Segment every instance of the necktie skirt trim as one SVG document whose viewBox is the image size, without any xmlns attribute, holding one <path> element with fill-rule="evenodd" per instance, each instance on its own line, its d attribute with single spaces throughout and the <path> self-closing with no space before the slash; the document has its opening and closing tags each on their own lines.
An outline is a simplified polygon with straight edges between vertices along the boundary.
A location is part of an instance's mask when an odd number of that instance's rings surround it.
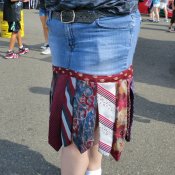
<svg viewBox="0 0 175 175">
<path fill-rule="evenodd" d="M 133 70 L 132 67 L 116 75 L 112 75 L 112 78 L 117 80 L 111 82 L 111 76 L 103 76 L 104 82 L 99 81 L 103 77 L 99 77 L 92 75 L 88 75 L 88 82 L 83 77 L 87 78 L 87 76 L 82 74 L 81 78 L 75 76 L 70 76 L 70 73 L 55 71 L 61 69 L 59 68 L 54 69 L 50 92 L 50 110 L 48 143 L 57 151 L 63 146 L 67 146 L 74 142 L 80 152 L 82 153 L 86 151 L 94 145 L 94 133 L 97 126 L 99 127 L 99 152 L 107 156 L 111 154 L 115 160 L 119 160 L 124 147 L 125 141 L 130 141 L 132 121 L 133 121 L 133 99 L 134 97 L 132 89 L 133 76 Z M 95 78 L 96 81 L 91 81 Z"/>
</svg>

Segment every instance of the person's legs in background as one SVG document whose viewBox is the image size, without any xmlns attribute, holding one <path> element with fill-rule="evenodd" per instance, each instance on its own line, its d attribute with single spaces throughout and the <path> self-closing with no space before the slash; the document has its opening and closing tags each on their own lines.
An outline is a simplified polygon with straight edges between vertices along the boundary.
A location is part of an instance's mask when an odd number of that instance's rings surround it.
<svg viewBox="0 0 175 175">
<path fill-rule="evenodd" d="M 173 30 L 173 25 L 175 21 L 175 10 L 173 10 L 173 12 L 170 23 L 169 28 L 169 30 L 167 31 L 171 32 L 175 32 L 174 28 Z"/>
<path fill-rule="evenodd" d="M 48 29 L 46 25 L 47 16 L 40 16 L 40 20 L 42 24 L 43 33 L 44 35 L 45 43 L 48 44 Z"/>
<path fill-rule="evenodd" d="M 10 22 L 8 23 L 9 27 L 9 32 L 13 33 L 12 34 L 10 39 L 9 48 L 6 54 L 5 58 L 12 58 L 12 59 L 20 57 L 17 55 L 21 55 L 29 52 L 29 49 L 28 48 L 24 48 L 23 43 L 22 45 L 22 41 L 20 29 L 21 29 L 20 22 Z M 18 53 L 14 53 L 14 51 L 13 50 L 17 39 L 18 42 L 19 50 L 19 52 Z"/>
<path fill-rule="evenodd" d="M 19 30 L 17 35 L 17 39 L 19 48 L 19 50 L 18 54 L 21 55 L 25 54 L 29 52 L 29 49 L 23 46 L 21 34 L 21 31 Z"/>
<path fill-rule="evenodd" d="M 155 15 L 153 9 L 152 9 L 149 15 L 149 21 L 151 22 L 155 21 Z"/>
<path fill-rule="evenodd" d="M 165 4 L 164 8 L 165 20 L 165 22 L 169 22 L 168 19 L 168 15 L 167 6 Z"/>
<path fill-rule="evenodd" d="M 154 22 L 158 23 L 160 21 L 159 18 L 159 10 L 160 4 L 153 4 L 153 9 L 155 16 L 155 21 Z"/>
<path fill-rule="evenodd" d="M 153 1 L 150 6 L 149 8 L 148 6 L 149 19 L 150 22 L 153 22 L 154 20 L 154 15 L 155 17 L 153 10 Z"/>
<path fill-rule="evenodd" d="M 14 51 L 13 51 L 17 36 L 17 33 L 16 32 L 12 32 L 9 45 L 9 48 L 6 54 L 5 58 L 7 59 L 11 58 L 12 59 L 18 58 L 18 54 L 14 53 Z"/>
<path fill-rule="evenodd" d="M 164 21 L 167 22 L 168 22 L 168 17 L 167 4 L 162 2 L 160 3 L 159 14 L 161 9 L 164 11 L 165 18 Z"/>
<path fill-rule="evenodd" d="M 42 26 L 44 36 L 45 42 L 43 46 L 41 46 L 41 50 L 42 49 L 44 50 L 40 53 L 45 54 L 48 55 L 46 54 L 51 54 L 50 49 L 48 42 L 48 28 L 46 24 L 48 14 L 47 16 L 47 12 L 46 9 L 44 9 L 40 8 L 39 15 L 40 15 L 40 19 Z"/>
</svg>

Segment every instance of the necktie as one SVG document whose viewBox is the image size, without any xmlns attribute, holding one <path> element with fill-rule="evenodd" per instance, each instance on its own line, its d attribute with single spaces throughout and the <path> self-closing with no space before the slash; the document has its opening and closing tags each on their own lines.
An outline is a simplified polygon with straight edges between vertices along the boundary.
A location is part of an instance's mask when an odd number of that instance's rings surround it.
<svg viewBox="0 0 175 175">
<path fill-rule="evenodd" d="M 121 73 L 116 77 L 112 78 L 116 80 L 113 82 L 107 82 L 99 83 L 90 81 L 82 80 L 66 75 L 64 70 L 64 75 L 56 70 L 54 74 L 51 88 L 50 99 L 51 106 L 50 107 L 51 115 L 50 113 L 49 130 L 49 143 L 58 151 L 61 145 L 66 146 L 74 142 L 81 153 L 85 152 L 88 149 L 93 146 L 94 142 L 94 130 L 99 122 L 99 151 L 104 155 L 109 155 L 110 152 L 116 160 L 119 160 L 122 151 L 124 146 L 124 141 L 130 141 L 131 127 L 133 119 L 133 94 L 131 84 L 132 86 L 132 68 L 130 68 L 126 71 Z M 98 79 L 94 75 L 93 78 Z M 70 71 L 69 74 L 73 74 Z"/>
<path fill-rule="evenodd" d="M 81 80 L 77 80 L 76 83 L 76 90 L 74 98 L 73 107 L 73 126 L 72 131 L 73 141 L 76 146 L 77 146 L 81 153 L 85 152 L 88 149 L 93 146 L 94 138 L 94 134 L 96 119 L 96 113 L 97 105 L 96 96 L 97 88 L 96 83 L 83 81 Z"/>
<path fill-rule="evenodd" d="M 127 132 L 127 128 L 129 125 L 128 121 L 129 123 L 128 108 L 128 100 L 129 96 L 128 89 L 130 88 L 127 80 L 119 80 L 116 85 L 117 93 L 117 108 L 116 119 L 114 128 L 114 132 L 113 143 L 111 153 L 113 157 L 117 160 L 119 160 L 122 152 L 124 148 L 125 140 Z"/>
<path fill-rule="evenodd" d="M 104 155 L 109 155 L 112 148 L 113 136 L 113 130 L 116 114 L 116 83 L 98 83 L 97 88 L 97 98 L 98 104 L 99 122 L 99 132 L 100 136 L 99 145 L 99 151 Z"/>
</svg>

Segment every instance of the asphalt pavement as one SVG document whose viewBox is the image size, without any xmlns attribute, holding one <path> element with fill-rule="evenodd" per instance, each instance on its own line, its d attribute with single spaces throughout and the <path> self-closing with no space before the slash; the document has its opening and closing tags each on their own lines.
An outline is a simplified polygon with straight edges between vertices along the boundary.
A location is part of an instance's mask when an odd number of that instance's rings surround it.
<svg viewBox="0 0 175 175">
<path fill-rule="evenodd" d="M 14 60 L 3 58 L 8 47 L 9 39 L 0 38 L 0 175 L 60 175 L 60 162 L 59 153 L 55 152 L 47 143 L 49 108 L 49 89 L 52 75 L 51 64 L 51 56 L 40 54 L 40 47 L 44 41 L 42 29 L 37 10 L 24 10 L 25 30 L 24 44 L 30 49 L 30 53 Z M 147 17 L 143 17 L 142 25 L 136 52 L 134 57 L 135 93 L 135 113 L 132 134 L 132 141 L 126 144 L 120 162 L 115 162 L 112 157 L 103 159 L 103 175 L 175 175 L 175 33 L 171 33 L 167 32 L 169 23 L 164 23 L 162 18 L 159 23 L 153 23 L 146 21 Z"/>
</svg>

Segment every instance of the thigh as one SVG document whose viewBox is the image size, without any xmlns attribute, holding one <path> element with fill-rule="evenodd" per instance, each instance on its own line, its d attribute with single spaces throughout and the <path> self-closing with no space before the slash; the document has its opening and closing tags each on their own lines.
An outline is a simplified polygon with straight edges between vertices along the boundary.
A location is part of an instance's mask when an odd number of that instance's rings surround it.
<svg viewBox="0 0 175 175">
<path fill-rule="evenodd" d="M 85 172 L 88 166 L 89 160 L 88 156 L 88 152 L 87 151 L 82 154 L 79 151 L 76 146 L 73 143 L 70 145 L 62 148 L 61 159 L 61 174 L 66 175 L 80 175 L 85 174 Z"/>
<path fill-rule="evenodd" d="M 44 8 L 40 8 L 39 11 L 39 16 L 48 16 L 48 13 L 46 9 Z"/>
<path fill-rule="evenodd" d="M 47 16 L 40 16 L 40 20 L 42 24 L 42 26 L 46 27 Z"/>
</svg>

